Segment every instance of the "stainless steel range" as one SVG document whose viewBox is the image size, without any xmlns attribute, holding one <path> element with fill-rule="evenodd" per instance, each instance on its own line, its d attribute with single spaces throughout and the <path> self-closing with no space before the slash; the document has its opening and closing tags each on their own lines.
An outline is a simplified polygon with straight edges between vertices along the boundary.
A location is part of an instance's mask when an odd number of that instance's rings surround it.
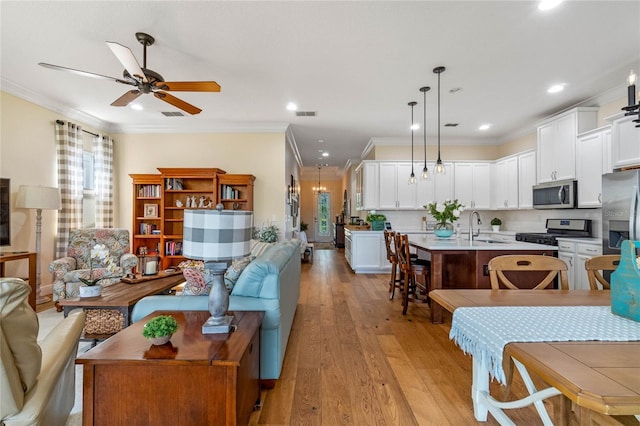
<svg viewBox="0 0 640 426">
<path fill-rule="evenodd" d="M 592 237 L 592 221 L 588 219 L 547 219 L 546 224 L 547 232 L 541 233 L 516 233 L 516 241 L 552 245 L 557 245 L 557 238 L 561 237 L 582 238 L 587 238 Z"/>
</svg>

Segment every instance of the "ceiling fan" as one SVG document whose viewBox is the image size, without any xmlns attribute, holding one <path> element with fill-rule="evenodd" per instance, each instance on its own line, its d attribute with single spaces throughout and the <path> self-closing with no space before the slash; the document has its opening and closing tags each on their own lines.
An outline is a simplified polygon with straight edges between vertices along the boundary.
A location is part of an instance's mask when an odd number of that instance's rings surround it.
<svg viewBox="0 0 640 426">
<path fill-rule="evenodd" d="M 190 114 L 199 114 L 202 110 L 166 92 L 168 91 L 219 92 L 222 88 L 214 81 L 166 82 L 160 74 L 152 70 L 146 68 L 147 58 L 147 46 L 153 45 L 155 41 L 153 37 L 145 33 L 138 32 L 135 37 L 143 46 L 143 67 L 141 68 L 131 50 L 127 47 L 115 42 L 106 42 L 110 49 L 125 68 L 122 79 L 42 62 L 38 64 L 44 67 L 73 73 L 90 77 L 109 80 L 136 87 L 136 89 L 127 92 L 110 105 L 115 106 L 126 106 L 143 94 L 153 93 L 155 97 L 164 101 Z"/>
</svg>

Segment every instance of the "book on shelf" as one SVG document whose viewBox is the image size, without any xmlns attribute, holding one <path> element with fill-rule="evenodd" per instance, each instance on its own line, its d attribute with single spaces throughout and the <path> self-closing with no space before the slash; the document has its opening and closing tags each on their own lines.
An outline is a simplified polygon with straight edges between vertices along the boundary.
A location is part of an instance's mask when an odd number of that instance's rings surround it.
<svg viewBox="0 0 640 426">
<path fill-rule="evenodd" d="M 138 190 L 138 197 L 148 197 L 159 198 L 160 196 L 160 185 L 150 184 L 146 185 L 140 185 L 140 186 Z"/>
<path fill-rule="evenodd" d="M 182 253 L 182 242 L 180 241 L 167 241 L 165 244 L 165 254 L 167 255 L 174 256 L 181 255 Z"/>
<path fill-rule="evenodd" d="M 221 188 L 221 195 L 223 199 L 239 199 L 241 194 L 240 191 L 229 185 L 222 185 Z"/>
<path fill-rule="evenodd" d="M 158 225 L 149 223 L 141 222 L 139 226 L 139 231 L 141 235 L 154 235 L 159 235 L 159 233 L 157 234 L 153 231 L 157 231 L 157 226 Z"/>
</svg>

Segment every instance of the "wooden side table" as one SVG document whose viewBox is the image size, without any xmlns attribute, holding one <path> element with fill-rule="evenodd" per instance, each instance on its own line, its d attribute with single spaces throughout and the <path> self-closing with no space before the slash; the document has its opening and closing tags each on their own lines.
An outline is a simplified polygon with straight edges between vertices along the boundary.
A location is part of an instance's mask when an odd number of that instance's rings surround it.
<svg viewBox="0 0 640 426">
<path fill-rule="evenodd" d="M 19 251 L 13 252 L 0 252 L 0 277 L 5 277 L 5 262 L 24 259 L 28 259 L 29 265 L 29 273 L 28 282 L 31 289 L 28 300 L 30 306 L 36 311 L 36 282 L 37 260 L 37 255 L 35 252 Z"/>
<path fill-rule="evenodd" d="M 264 312 L 235 312 L 236 331 L 229 334 L 202 334 L 201 327 L 210 315 L 207 311 L 156 311 L 77 358 L 76 363 L 83 365 L 83 425 L 145 424 L 162 425 L 246 425 L 260 396 L 260 329 Z M 180 326 L 169 343 L 155 347 L 141 335 L 145 321 L 159 315 L 173 315 Z"/>
</svg>

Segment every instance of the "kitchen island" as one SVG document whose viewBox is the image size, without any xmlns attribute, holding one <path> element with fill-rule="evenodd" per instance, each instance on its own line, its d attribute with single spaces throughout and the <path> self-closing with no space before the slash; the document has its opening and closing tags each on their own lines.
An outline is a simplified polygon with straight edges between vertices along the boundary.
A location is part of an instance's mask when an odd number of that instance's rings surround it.
<svg viewBox="0 0 640 426">
<path fill-rule="evenodd" d="M 489 274 L 487 267 L 489 260 L 497 256 L 515 254 L 531 254 L 555 256 L 557 252 L 557 247 L 539 244 L 516 242 L 504 242 L 487 238 L 478 239 L 471 242 L 467 239 L 441 239 L 431 235 L 409 235 L 409 243 L 418 250 L 420 257 L 431 258 L 431 290 L 446 288 L 455 289 L 491 289 Z M 527 274 L 527 279 L 520 279 L 518 284 L 524 287 L 533 286 L 541 280 L 545 272 Z M 431 312 L 431 322 L 436 323 L 442 323 L 442 307 L 436 303 L 432 303 L 430 308 Z"/>
</svg>

